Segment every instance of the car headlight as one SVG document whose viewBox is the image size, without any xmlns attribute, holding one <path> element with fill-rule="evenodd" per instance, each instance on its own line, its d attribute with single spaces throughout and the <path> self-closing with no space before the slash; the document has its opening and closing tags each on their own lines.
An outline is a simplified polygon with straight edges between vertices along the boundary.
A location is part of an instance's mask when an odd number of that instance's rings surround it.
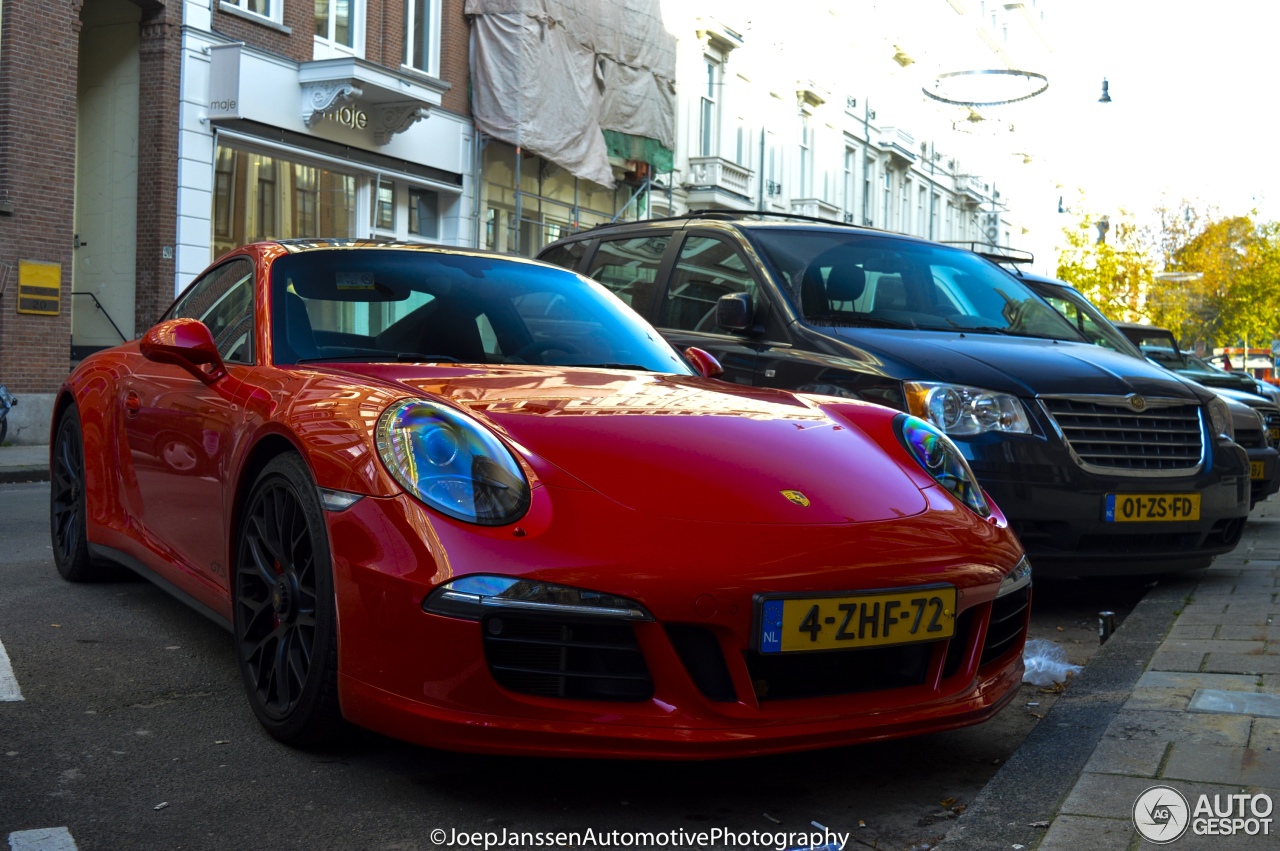
<svg viewBox="0 0 1280 851">
<path fill-rule="evenodd" d="M 1229 407 L 1221 398 L 1215 396 L 1209 400 L 1206 406 L 1209 415 L 1211 427 L 1214 434 L 1225 436 L 1228 440 L 1234 440 L 1235 435 L 1234 426 Z"/>
<path fill-rule="evenodd" d="M 432 508 L 459 520 L 482 525 L 502 525 L 513 522 L 525 514 L 530 505 L 530 486 L 519 465 L 504 444 L 486 428 L 463 414 L 445 406 L 421 399 L 407 399 L 392 405 L 380 417 L 376 431 L 376 443 L 381 460 L 396 481 L 411 494 Z"/>
<path fill-rule="evenodd" d="M 643 606 L 624 597 L 538 581 L 488 575 L 472 575 L 447 582 L 435 589 L 422 603 L 423 611 L 455 617 L 477 620 L 487 611 L 499 609 L 588 616 L 637 621 L 652 621 L 653 617 Z"/>
<path fill-rule="evenodd" d="M 951 440 L 934 426 L 916 417 L 900 414 L 894 419 L 894 424 L 904 445 L 925 470 L 945 489 L 981 517 L 989 517 L 991 510 L 975 477 L 961 453 Z"/>
<path fill-rule="evenodd" d="M 997 599 L 1031 585 L 1032 581 L 1032 568 L 1028 557 L 1024 554 L 1016 566 L 1002 581 L 997 594 Z"/>
<path fill-rule="evenodd" d="M 1023 406 L 1018 398 L 1012 395 L 968 386 L 926 382 L 903 382 L 908 412 L 937 426 L 947 435 L 971 435 L 987 432 L 1016 433 L 1030 433 L 1031 427 Z"/>
</svg>

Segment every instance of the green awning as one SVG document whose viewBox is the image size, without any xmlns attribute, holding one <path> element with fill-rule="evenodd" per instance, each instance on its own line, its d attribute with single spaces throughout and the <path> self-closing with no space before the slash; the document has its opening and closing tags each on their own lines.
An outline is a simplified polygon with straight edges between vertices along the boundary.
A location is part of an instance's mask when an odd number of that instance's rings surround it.
<svg viewBox="0 0 1280 851">
<path fill-rule="evenodd" d="M 646 137 L 636 136 L 609 130 L 602 130 L 609 157 L 649 163 L 653 175 L 673 171 L 674 158 L 673 151 L 661 145 L 657 140 Z"/>
</svg>

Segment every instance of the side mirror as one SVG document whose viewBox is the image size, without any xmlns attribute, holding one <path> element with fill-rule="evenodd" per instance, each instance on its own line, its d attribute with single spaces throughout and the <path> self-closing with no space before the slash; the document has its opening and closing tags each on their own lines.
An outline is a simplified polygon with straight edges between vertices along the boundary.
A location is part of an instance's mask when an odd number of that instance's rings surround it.
<svg viewBox="0 0 1280 851">
<path fill-rule="evenodd" d="M 683 352 L 686 358 L 703 378 L 715 378 L 723 374 L 724 369 L 714 356 L 702 349 L 695 347 L 689 347 Z"/>
<path fill-rule="evenodd" d="M 226 375 L 226 368 L 207 326 L 195 319 L 183 318 L 162 322 L 149 329 L 142 338 L 139 345 L 142 355 L 152 361 L 174 364 L 185 369 L 194 376 L 207 384 L 211 384 Z"/>
<path fill-rule="evenodd" d="M 716 301 L 716 323 L 720 328 L 736 331 L 744 331 L 750 328 L 752 323 L 753 309 L 752 298 L 750 294 L 745 292 L 724 294 Z"/>
</svg>

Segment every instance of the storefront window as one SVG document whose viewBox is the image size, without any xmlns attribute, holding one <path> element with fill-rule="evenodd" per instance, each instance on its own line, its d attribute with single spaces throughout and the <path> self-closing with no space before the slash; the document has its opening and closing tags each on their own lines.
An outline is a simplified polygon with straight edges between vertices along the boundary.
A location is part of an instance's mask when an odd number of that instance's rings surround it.
<svg viewBox="0 0 1280 851">
<path fill-rule="evenodd" d="M 375 209 L 375 228 L 385 230 L 394 230 L 395 223 L 394 183 L 384 178 L 379 178 L 377 184 L 377 193 Z"/>
<path fill-rule="evenodd" d="M 252 241 L 293 238 L 356 238 L 356 204 L 357 184 L 356 177 L 270 155 L 219 145 L 217 150 L 214 189 L 213 244 L 215 256 Z"/>
<path fill-rule="evenodd" d="M 409 234 L 434 239 L 439 237 L 438 219 L 439 199 L 437 192 L 421 189 L 409 188 Z"/>
</svg>

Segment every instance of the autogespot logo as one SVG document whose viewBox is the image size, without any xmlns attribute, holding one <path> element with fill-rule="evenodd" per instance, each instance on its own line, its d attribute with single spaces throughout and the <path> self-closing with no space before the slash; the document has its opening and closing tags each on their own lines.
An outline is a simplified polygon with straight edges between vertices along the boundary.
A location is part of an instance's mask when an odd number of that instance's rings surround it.
<svg viewBox="0 0 1280 851">
<path fill-rule="evenodd" d="M 1179 791 L 1167 786 L 1153 786 L 1142 793 L 1135 802 L 1132 815 L 1135 827 L 1146 840 L 1158 844 L 1170 843 L 1180 838 L 1187 830 L 1189 823 L 1189 807 L 1186 799 Z"/>
</svg>

